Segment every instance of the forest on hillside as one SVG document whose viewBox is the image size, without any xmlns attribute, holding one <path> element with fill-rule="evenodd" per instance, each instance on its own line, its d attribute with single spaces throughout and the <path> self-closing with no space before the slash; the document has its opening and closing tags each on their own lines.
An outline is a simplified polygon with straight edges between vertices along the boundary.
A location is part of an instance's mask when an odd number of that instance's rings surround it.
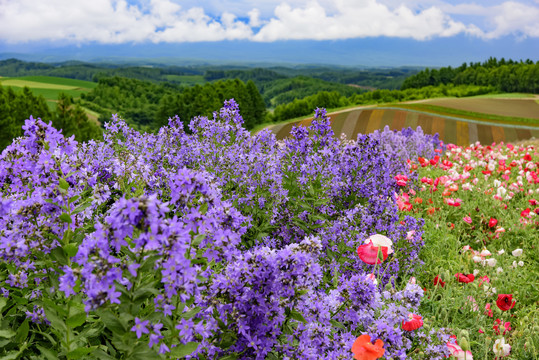
<svg viewBox="0 0 539 360">
<path fill-rule="evenodd" d="M 466 85 L 489 86 L 493 87 L 502 92 L 514 92 L 539 93 L 539 61 L 535 62 L 529 59 L 522 61 L 505 60 L 504 58 L 499 60 L 491 57 L 483 63 L 477 62 L 469 64 L 465 63 L 455 69 L 450 66 L 437 69 L 425 69 L 416 74 L 409 77 L 404 81 L 401 89 L 420 88 L 427 86 L 434 86 L 451 84 L 458 85 Z"/>
</svg>

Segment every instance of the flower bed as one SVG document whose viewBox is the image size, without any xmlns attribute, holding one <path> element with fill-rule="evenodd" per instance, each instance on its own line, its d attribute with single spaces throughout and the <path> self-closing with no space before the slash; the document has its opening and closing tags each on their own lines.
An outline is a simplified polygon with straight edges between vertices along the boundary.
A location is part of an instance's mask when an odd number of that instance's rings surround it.
<svg viewBox="0 0 539 360">
<path fill-rule="evenodd" d="M 156 134 L 139 134 L 115 116 L 106 127 L 104 141 L 79 144 L 66 138 L 41 120 L 30 118 L 24 127 L 25 134 L 6 149 L 0 157 L 0 355 L 9 358 L 113 359 L 193 358 L 194 359 L 440 359 L 459 350 L 465 352 L 464 338 L 473 344 L 475 337 L 458 334 L 458 345 L 448 337 L 462 325 L 456 322 L 443 322 L 438 315 L 440 305 L 467 284 L 447 284 L 445 294 L 431 283 L 435 271 L 440 284 L 451 280 L 440 270 L 432 271 L 435 233 L 441 226 L 445 231 L 463 231 L 472 247 L 454 263 L 479 250 L 466 221 L 448 230 L 438 217 L 443 205 L 454 212 L 461 209 L 435 198 L 426 184 L 422 189 L 424 172 L 432 171 L 441 176 L 449 160 L 440 158 L 443 149 L 437 139 L 416 130 L 360 135 L 355 141 L 334 138 L 324 110 L 318 109 L 309 128 L 294 128 L 289 139 L 276 142 L 275 136 L 266 131 L 252 136 L 242 126 L 243 121 L 232 99 L 213 118 L 195 117 L 186 130 L 177 117 Z M 497 300 L 512 313 L 525 301 L 515 295 Z M 482 233 L 498 241 L 500 232 L 482 223 Z M 498 351 L 506 351 L 508 343 L 496 342 Z M 486 214 L 470 214 L 472 224 Z M 467 268 L 447 267 L 447 271 L 466 272 Z M 419 158 L 433 165 L 423 167 L 414 161 Z M 530 244 L 521 246 L 526 260 Z M 537 226 L 526 217 L 526 226 Z M 471 292 L 476 302 L 484 299 Z M 497 287 L 511 295 L 510 288 Z M 487 216 L 501 219 L 495 212 Z"/>
</svg>

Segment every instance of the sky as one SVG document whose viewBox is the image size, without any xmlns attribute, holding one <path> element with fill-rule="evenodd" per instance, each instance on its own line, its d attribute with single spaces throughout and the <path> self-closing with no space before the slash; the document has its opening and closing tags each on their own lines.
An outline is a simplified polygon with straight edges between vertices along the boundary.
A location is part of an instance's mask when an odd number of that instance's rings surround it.
<svg viewBox="0 0 539 360">
<path fill-rule="evenodd" d="M 0 53 L 51 54 L 85 60 L 102 57 L 150 57 L 154 56 L 212 60 L 323 63 L 350 65 L 450 65 L 464 62 L 485 60 L 491 56 L 539 61 L 539 0 L 410 0 L 406 1 L 386 0 L 205 0 L 0 0 Z"/>
</svg>

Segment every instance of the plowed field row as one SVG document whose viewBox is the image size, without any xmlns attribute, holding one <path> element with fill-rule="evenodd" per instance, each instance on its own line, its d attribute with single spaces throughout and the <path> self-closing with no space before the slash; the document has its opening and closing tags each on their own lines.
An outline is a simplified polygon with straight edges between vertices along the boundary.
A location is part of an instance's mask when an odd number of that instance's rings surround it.
<svg viewBox="0 0 539 360">
<path fill-rule="evenodd" d="M 370 133 L 377 129 L 382 130 L 386 125 L 392 130 L 401 130 L 407 127 L 416 128 L 420 126 L 426 134 L 438 133 L 444 142 L 464 146 L 478 141 L 482 144 L 487 144 L 503 142 L 514 142 L 526 140 L 533 138 L 539 138 L 539 127 L 531 127 L 504 125 L 496 125 L 472 122 L 449 117 L 430 115 L 418 112 L 405 110 L 376 108 L 377 109 L 364 109 L 338 113 L 330 116 L 332 129 L 338 137 L 343 133 L 350 139 L 356 139 L 359 133 Z M 288 136 L 292 127 L 298 125 L 307 126 L 311 123 L 312 118 L 292 123 L 275 125 L 269 129 L 276 134 L 278 139 L 283 139 Z"/>
</svg>

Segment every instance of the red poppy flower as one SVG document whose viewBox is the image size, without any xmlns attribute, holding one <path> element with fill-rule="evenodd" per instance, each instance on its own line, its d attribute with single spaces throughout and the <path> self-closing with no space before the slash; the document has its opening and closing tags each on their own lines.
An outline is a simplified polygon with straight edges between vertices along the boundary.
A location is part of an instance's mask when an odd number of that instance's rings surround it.
<svg viewBox="0 0 539 360">
<path fill-rule="evenodd" d="M 403 330 L 410 331 L 416 330 L 422 326 L 423 326 L 423 321 L 421 316 L 419 315 L 414 314 L 410 313 L 408 316 L 408 321 L 402 321 L 402 326 Z"/>
<path fill-rule="evenodd" d="M 434 278 L 433 282 L 435 286 L 437 285 L 441 285 L 439 286 L 443 287 L 445 286 L 445 281 L 444 283 L 438 275 Z"/>
<path fill-rule="evenodd" d="M 498 220 L 494 218 L 490 218 L 488 225 L 488 226 L 492 228 L 496 226 L 498 222 Z"/>
<path fill-rule="evenodd" d="M 531 211 L 531 209 L 529 208 L 527 208 L 521 212 L 521 217 L 529 217 L 529 215 Z"/>
<path fill-rule="evenodd" d="M 360 335 L 355 341 L 353 345 L 351 350 L 354 355 L 354 359 L 359 360 L 373 360 L 378 359 L 382 357 L 385 351 L 383 348 L 383 341 L 379 339 L 376 340 L 374 344 L 371 343 L 371 339 L 369 335 Z"/>
<path fill-rule="evenodd" d="M 388 247 L 382 246 L 376 246 L 370 241 L 369 243 L 364 245 L 360 245 L 357 250 L 358 255 L 362 261 L 370 265 L 379 264 L 386 260 L 388 256 Z M 379 250 L 383 259 L 380 259 L 378 256 Z"/>
<path fill-rule="evenodd" d="M 496 302 L 497 306 L 503 311 L 506 311 L 513 308 L 516 302 L 512 297 L 512 294 L 499 294 Z"/>
<path fill-rule="evenodd" d="M 465 275 L 461 273 L 460 273 L 455 274 L 455 275 L 458 281 L 464 283 L 469 283 L 474 281 L 475 277 L 473 274 L 471 274 Z"/>
</svg>

